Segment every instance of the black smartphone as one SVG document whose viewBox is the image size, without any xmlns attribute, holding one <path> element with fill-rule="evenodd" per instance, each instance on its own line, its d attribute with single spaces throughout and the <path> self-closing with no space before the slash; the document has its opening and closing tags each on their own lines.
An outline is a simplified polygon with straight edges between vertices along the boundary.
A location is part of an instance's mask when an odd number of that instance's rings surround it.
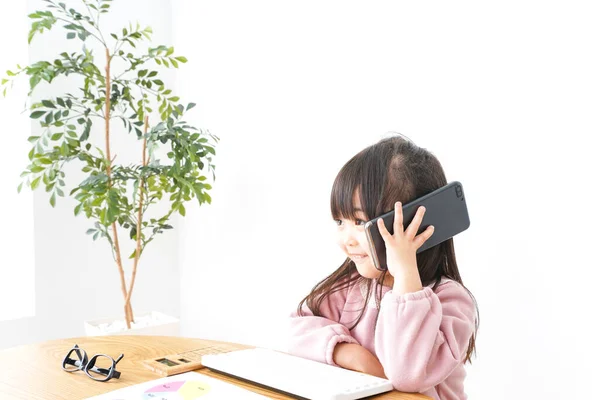
<svg viewBox="0 0 600 400">
<path fill-rule="evenodd" d="M 426 210 L 417 234 L 422 233 L 428 226 L 433 225 L 435 229 L 433 235 L 416 251 L 419 253 L 445 241 L 470 227 L 470 222 L 462 183 L 454 181 L 444 186 L 403 206 L 403 225 L 405 229 L 412 221 L 419 206 L 424 206 Z M 382 217 L 388 231 L 393 234 L 393 226 L 395 211 L 393 210 L 365 223 L 365 230 L 372 258 L 377 269 L 383 271 L 387 270 L 386 250 L 384 241 L 379 231 L 377 220 Z"/>
</svg>

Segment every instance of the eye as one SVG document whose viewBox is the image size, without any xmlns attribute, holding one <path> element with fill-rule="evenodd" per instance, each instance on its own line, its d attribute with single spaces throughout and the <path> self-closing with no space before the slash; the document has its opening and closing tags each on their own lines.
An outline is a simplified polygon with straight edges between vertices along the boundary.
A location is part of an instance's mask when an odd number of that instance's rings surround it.
<svg viewBox="0 0 600 400">
<path fill-rule="evenodd" d="M 356 219 L 355 222 L 355 224 L 361 226 L 365 224 L 367 222 L 365 221 L 360 219 Z"/>
<path fill-rule="evenodd" d="M 342 221 L 339 219 L 334 219 L 334 221 L 337 226 L 341 226 L 342 225 Z"/>
</svg>

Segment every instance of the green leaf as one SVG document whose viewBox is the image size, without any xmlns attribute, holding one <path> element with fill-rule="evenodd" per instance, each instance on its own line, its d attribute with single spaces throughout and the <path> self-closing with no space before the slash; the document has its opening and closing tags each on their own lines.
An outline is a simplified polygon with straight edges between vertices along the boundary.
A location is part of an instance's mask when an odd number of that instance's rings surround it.
<svg viewBox="0 0 600 400">
<path fill-rule="evenodd" d="M 91 120 L 87 120 L 85 125 L 84 130 L 79 140 L 82 141 L 88 140 L 90 132 L 92 123 L 91 124 Z"/>
<path fill-rule="evenodd" d="M 194 103 L 189 103 L 186 109 L 186 111 L 190 110 L 191 109 L 197 105 Z"/>
<path fill-rule="evenodd" d="M 186 210 L 183 204 L 180 204 L 179 207 L 179 212 L 181 216 L 185 216 L 186 214 Z"/>
<path fill-rule="evenodd" d="M 52 207 L 55 207 L 56 203 L 56 195 L 54 192 L 50 198 L 50 203 Z"/>
<path fill-rule="evenodd" d="M 40 82 L 41 78 L 38 74 L 31 76 L 30 81 L 30 87 L 32 91 L 36 86 L 39 82 Z"/>
<path fill-rule="evenodd" d="M 22 189 L 23 183 L 23 182 L 19 184 L 17 190 L 18 193 L 20 193 Z"/>
<path fill-rule="evenodd" d="M 45 107 L 50 108 L 56 108 L 52 101 L 48 100 L 42 100 L 41 102 Z"/>
<path fill-rule="evenodd" d="M 77 36 L 75 32 L 69 32 L 68 34 L 67 32 L 66 38 L 69 39 L 73 39 Z"/>
<path fill-rule="evenodd" d="M 175 59 L 183 63 L 186 63 L 188 61 L 186 57 L 180 56 L 176 57 L 175 58 Z"/>
<path fill-rule="evenodd" d="M 31 182 L 31 189 L 34 190 L 38 187 L 41 179 L 41 176 L 36 178 Z"/>
</svg>

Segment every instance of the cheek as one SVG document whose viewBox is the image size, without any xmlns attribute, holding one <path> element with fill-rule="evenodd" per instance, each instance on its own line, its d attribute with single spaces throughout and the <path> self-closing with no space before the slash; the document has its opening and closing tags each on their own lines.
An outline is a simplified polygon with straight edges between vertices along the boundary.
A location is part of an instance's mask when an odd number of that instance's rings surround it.
<svg viewBox="0 0 600 400">
<path fill-rule="evenodd" d="M 360 232 L 357 236 L 357 240 L 361 248 L 368 254 L 370 254 L 368 241 L 364 232 Z"/>
<path fill-rule="evenodd" d="M 340 250 L 344 255 L 345 257 L 347 249 L 346 246 L 346 245 L 343 239 L 341 239 L 339 235 L 337 236 L 335 241 L 338 246 Z"/>
<path fill-rule="evenodd" d="M 335 242 L 339 247 L 344 248 L 344 245 L 343 236 L 339 230 L 335 232 L 333 237 L 335 241 Z"/>
</svg>

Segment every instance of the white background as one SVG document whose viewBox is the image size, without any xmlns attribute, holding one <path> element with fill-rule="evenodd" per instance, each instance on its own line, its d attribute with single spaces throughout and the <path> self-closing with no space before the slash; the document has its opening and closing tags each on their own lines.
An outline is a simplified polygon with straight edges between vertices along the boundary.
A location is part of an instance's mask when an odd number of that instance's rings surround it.
<svg viewBox="0 0 600 400">
<path fill-rule="evenodd" d="M 139 307 L 181 314 L 183 335 L 277 347 L 284 345 L 285 318 L 316 282 L 340 265 L 344 258 L 333 241 L 334 226 L 329 213 L 329 193 L 334 177 L 347 159 L 391 130 L 401 132 L 439 157 L 449 179 L 463 182 L 472 222 L 469 230 L 456 237 L 457 257 L 464 282 L 477 298 L 482 320 L 475 361 L 468 369 L 467 392 L 472 399 L 593 397 L 599 353 L 597 341 L 597 283 L 600 276 L 597 248 L 600 213 L 597 206 L 599 109 L 600 101 L 599 6 L 594 2 L 571 1 L 439 2 L 244 1 L 150 2 L 145 8 L 128 1 L 116 19 L 136 19 L 153 26 L 157 43 L 174 41 L 177 52 L 190 60 L 175 77 L 181 99 L 198 103 L 188 120 L 220 136 L 212 206 L 188 207 L 188 216 L 147 256 L 136 290 Z M 50 328 L 50 320 L 71 309 L 74 315 L 61 315 L 63 326 L 36 335 L 34 340 L 81 334 L 80 319 L 121 311 L 116 269 L 104 247 L 90 243 L 85 219 L 69 219 L 72 207 L 51 211 L 43 193 L 35 193 L 36 281 L 50 282 L 38 292 L 37 328 Z M 71 276 L 77 295 L 91 291 L 87 308 L 77 298 L 63 299 L 55 287 Z M 160 303 L 149 293 L 163 288 L 166 281 L 173 296 Z M 35 51 L 45 55 L 56 52 L 49 46 Z M 106 304 L 100 290 L 108 287 Z"/>
<path fill-rule="evenodd" d="M 191 61 L 178 77 L 185 97 L 200 99 L 196 113 L 204 126 L 223 138 L 218 151 L 214 204 L 186 217 L 182 261 L 182 314 L 186 334 L 273 346 L 282 344 L 284 318 L 315 283 L 341 264 L 343 258 L 333 240 L 334 225 L 329 214 L 329 191 L 335 175 L 347 159 L 391 130 L 401 132 L 439 157 L 449 179 L 463 182 L 472 222 L 470 229 L 456 238 L 458 264 L 465 283 L 477 298 L 482 319 L 476 360 L 468 371 L 467 392 L 474 399 L 591 397 L 598 374 L 597 290 L 600 268 L 597 252 L 600 219 L 598 191 L 598 146 L 600 98 L 600 7 L 594 2 L 520 1 L 494 2 L 432 2 L 264 1 L 174 2 L 175 41 Z"/>
</svg>

